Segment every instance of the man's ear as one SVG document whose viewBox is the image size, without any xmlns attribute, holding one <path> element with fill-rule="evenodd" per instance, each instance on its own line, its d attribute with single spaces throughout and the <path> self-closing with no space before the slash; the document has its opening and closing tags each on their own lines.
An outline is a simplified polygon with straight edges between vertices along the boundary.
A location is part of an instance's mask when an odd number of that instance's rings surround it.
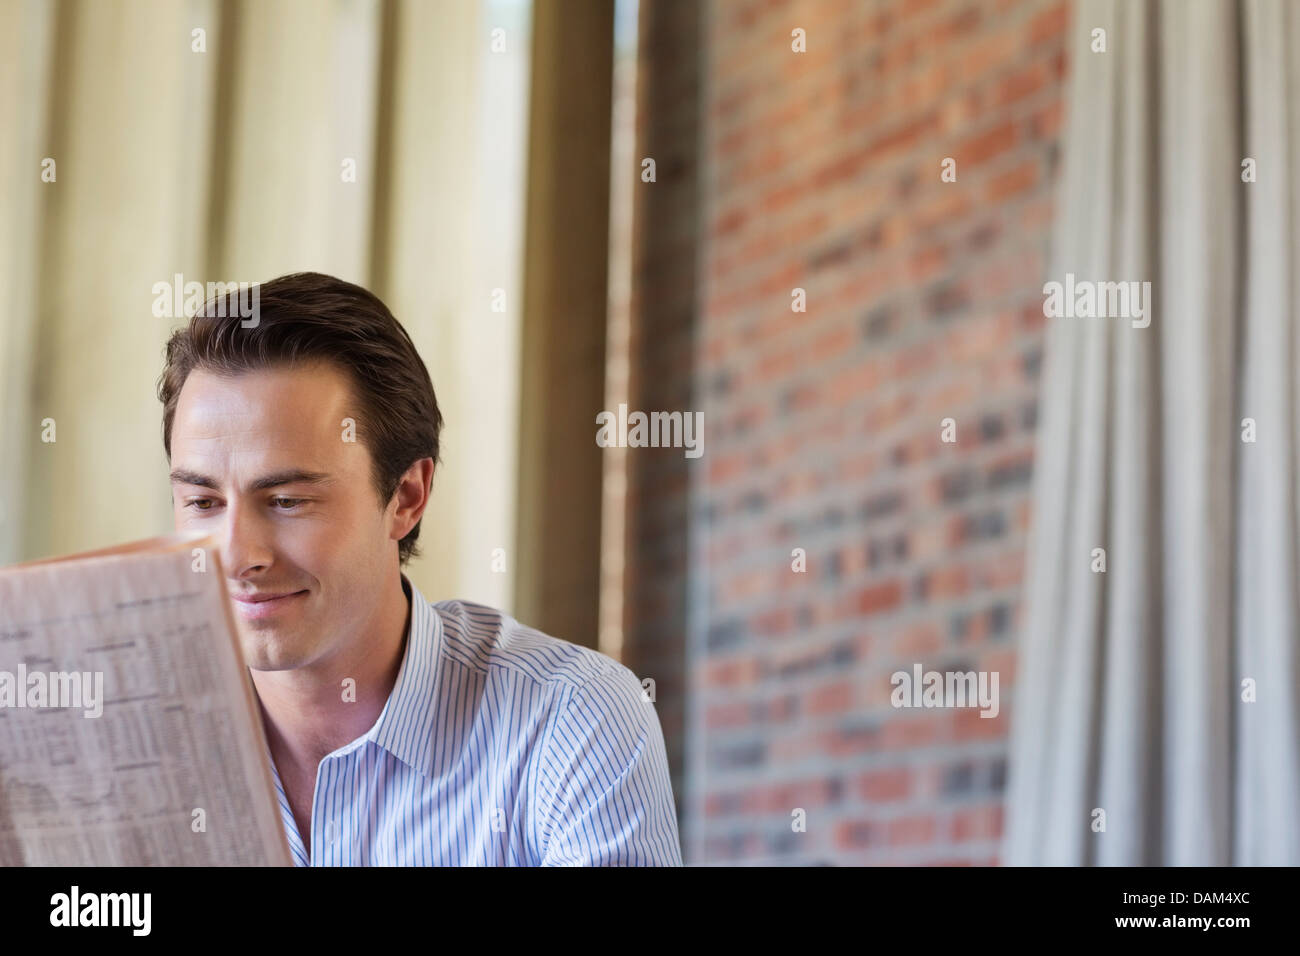
<svg viewBox="0 0 1300 956">
<path fill-rule="evenodd" d="M 399 541 L 409 533 L 420 519 L 430 500 L 431 484 L 435 468 L 433 458 L 422 458 L 413 463 L 402 476 L 395 490 L 391 504 L 396 504 L 393 519 L 392 536 Z"/>
</svg>

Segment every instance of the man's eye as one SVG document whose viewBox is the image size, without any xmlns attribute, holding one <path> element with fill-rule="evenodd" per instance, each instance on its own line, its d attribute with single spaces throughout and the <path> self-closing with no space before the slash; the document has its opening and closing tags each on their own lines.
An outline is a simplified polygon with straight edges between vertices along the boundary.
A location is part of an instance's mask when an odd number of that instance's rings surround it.
<svg viewBox="0 0 1300 956">
<path fill-rule="evenodd" d="M 271 500 L 277 504 L 277 510 L 288 510 L 302 503 L 304 499 L 281 497 L 276 497 Z"/>
<path fill-rule="evenodd" d="M 186 507 L 199 511 L 204 511 L 211 510 L 212 500 L 205 498 L 195 498 L 186 503 Z"/>
</svg>

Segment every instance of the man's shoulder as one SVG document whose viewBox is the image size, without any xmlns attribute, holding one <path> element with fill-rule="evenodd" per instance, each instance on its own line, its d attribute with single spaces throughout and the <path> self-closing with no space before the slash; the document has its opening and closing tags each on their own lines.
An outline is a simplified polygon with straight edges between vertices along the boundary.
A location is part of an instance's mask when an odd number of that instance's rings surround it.
<svg viewBox="0 0 1300 956">
<path fill-rule="evenodd" d="M 603 653 L 548 634 L 524 624 L 502 611 L 485 605 L 463 600 L 445 600 L 430 605 L 442 623 L 441 654 L 462 666 L 487 674 L 495 669 L 517 680 L 534 682 L 556 690 L 576 689 L 593 682 L 638 683 L 629 668 Z"/>
</svg>

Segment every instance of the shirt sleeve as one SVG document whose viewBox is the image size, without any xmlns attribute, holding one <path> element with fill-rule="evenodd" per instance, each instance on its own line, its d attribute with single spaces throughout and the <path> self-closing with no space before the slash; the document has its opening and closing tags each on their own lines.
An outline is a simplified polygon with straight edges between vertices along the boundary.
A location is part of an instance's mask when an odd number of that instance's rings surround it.
<svg viewBox="0 0 1300 956">
<path fill-rule="evenodd" d="M 539 768 L 542 795 L 537 824 L 541 866 L 682 866 L 675 808 L 661 726 L 653 703 L 643 696 L 641 684 L 627 667 L 611 660 L 611 665 L 577 689 L 557 716 Z"/>
</svg>

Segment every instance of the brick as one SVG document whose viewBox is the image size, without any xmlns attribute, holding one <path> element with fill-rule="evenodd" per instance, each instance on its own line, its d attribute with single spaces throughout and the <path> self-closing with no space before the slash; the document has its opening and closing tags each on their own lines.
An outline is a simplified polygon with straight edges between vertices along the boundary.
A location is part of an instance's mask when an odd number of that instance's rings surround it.
<svg viewBox="0 0 1300 956">
<path fill-rule="evenodd" d="M 973 840 L 994 840 L 1002 837 L 1003 809 L 999 803 L 985 806 L 960 810 L 953 814 L 950 825 L 952 840 L 957 843 Z"/>
<path fill-rule="evenodd" d="M 786 695 L 770 701 L 766 704 L 765 720 L 769 722 L 779 722 L 789 720 L 800 712 L 798 700 L 794 695 Z"/>
<path fill-rule="evenodd" d="M 981 37 L 966 49 L 959 62 L 960 75 L 971 76 L 989 73 L 1005 66 L 1020 49 L 1015 37 L 1007 31 L 997 31 Z"/>
<path fill-rule="evenodd" d="M 949 600 L 962 596 L 970 590 L 971 584 L 969 568 L 963 564 L 932 569 L 924 575 L 926 598 L 930 600 Z"/>
<path fill-rule="evenodd" d="M 907 2 L 899 5 L 898 12 L 898 21 L 900 25 L 916 20 L 943 4 L 944 0 L 907 0 Z"/>
<path fill-rule="evenodd" d="M 705 715 L 705 726 L 710 729 L 723 729 L 746 726 L 751 723 L 751 706 L 747 703 L 736 702 L 727 704 L 710 706 Z"/>
<path fill-rule="evenodd" d="M 987 130 L 967 139 L 959 145 L 953 155 L 958 160 L 958 182 L 960 182 L 962 167 L 976 167 L 1015 148 L 1019 140 L 1019 129 L 1012 121 L 1004 121 Z"/>
<path fill-rule="evenodd" d="M 880 748 L 884 750 L 909 750 L 933 744 L 944 738 L 947 712 L 938 710 L 914 711 L 899 709 L 888 723 L 881 737 Z"/>
<path fill-rule="evenodd" d="M 867 772 L 858 778 L 856 792 L 862 799 L 870 803 L 884 803 L 901 800 L 907 797 L 911 791 L 912 773 L 908 768 L 896 768 L 888 770 Z"/>
<path fill-rule="evenodd" d="M 933 623 L 924 622 L 910 626 L 901 632 L 895 644 L 894 652 L 899 658 L 915 659 L 924 657 L 938 649 L 942 643 L 938 629 Z"/>
<path fill-rule="evenodd" d="M 1055 99 L 1035 112 L 1030 119 L 1030 127 L 1033 137 L 1037 140 L 1051 142 L 1058 141 L 1061 133 L 1064 117 L 1064 102 L 1059 99 Z"/>
<path fill-rule="evenodd" d="M 812 716 L 819 716 L 827 714 L 848 712 L 852 707 L 855 687 L 851 681 L 839 681 L 818 688 L 807 695 L 803 711 Z"/>
<path fill-rule="evenodd" d="M 999 683 L 1000 710 L 996 717 L 981 717 L 981 707 L 973 706 L 952 709 L 953 716 L 952 729 L 954 739 L 960 742 L 979 739 L 1000 738 L 1005 737 L 1007 733 L 1006 725 L 1009 696 L 1005 691 L 1005 682 L 1000 676 Z"/>
<path fill-rule="evenodd" d="M 748 214 L 742 209 L 735 209 L 723 216 L 714 223 L 712 234 L 716 237 L 724 237 L 731 233 L 736 232 L 742 227 L 748 219 Z"/>
<path fill-rule="evenodd" d="M 862 161 L 872 163 L 881 163 L 888 157 L 914 148 L 922 142 L 926 136 L 936 131 L 939 127 L 939 117 L 937 112 L 932 111 L 902 123 L 892 130 L 876 138 L 864 152 L 861 157 Z"/>
<path fill-rule="evenodd" d="M 705 665 L 704 684 L 706 688 L 739 686 L 751 683 L 756 679 L 758 672 L 758 662 L 751 658 L 739 658 L 737 659 L 712 661 Z"/>
<path fill-rule="evenodd" d="M 938 245 L 933 245 L 922 248 L 909 257 L 907 267 L 909 279 L 918 283 L 923 283 L 941 274 L 949 262 L 945 247 Z"/>
<path fill-rule="evenodd" d="M 885 827 L 875 821 L 863 820 L 849 820 L 835 824 L 834 839 L 836 847 L 845 850 L 877 846 L 885 843 L 886 835 Z"/>
<path fill-rule="evenodd" d="M 1039 167 L 1036 160 L 1030 160 L 992 178 L 989 182 L 986 192 L 987 201 L 994 203 L 999 203 L 1012 197 L 1027 193 L 1038 183 Z"/>
<path fill-rule="evenodd" d="M 856 606 L 858 613 L 864 616 L 890 611 L 898 607 L 902 603 L 903 590 L 900 580 L 894 579 L 881 584 L 861 589 L 856 596 Z"/>
<path fill-rule="evenodd" d="M 1029 97 L 1045 87 L 1049 81 L 1049 64 L 1040 61 L 1021 69 L 1014 70 L 997 84 L 993 97 L 994 107 L 1003 107 Z"/>
<path fill-rule="evenodd" d="M 1060 0 L 1033 16 L 1028 23 L 1027 32 L 1027 39 L 1030 44 L 1037 44 L 1049 40 L 1058 38 L 1065 33 L 1069 20 L 1069 4 L 1064 0 Z"/>
<path fill-rule="evenodd" d="M 879 726 L 869 721 L 846 725 L 821 735 L 818 742 L 817 749 L 824 751 L 830 758 L 835 759 L 876 750 L 880 745 L 882 732 Z M 805 756 L 809 751 L 807 745 L 801 745 L 794 753 Z"/>
<path fill-rule="evenodd" d="M 793 626 L 794 615 L 790 607 L 779 607 L 753 618 L 752 629 L 755 634 L 761 637 L 771 637 L 789 632 Z"/>
<path fill-rule="evenodd" d="M 934 839 L 938 828 L 937 820 L 934 814 L 917 814 L 891 820 L 888 825 L 888 841 L 892 847 L 929 843 Z"/>
</svg>

